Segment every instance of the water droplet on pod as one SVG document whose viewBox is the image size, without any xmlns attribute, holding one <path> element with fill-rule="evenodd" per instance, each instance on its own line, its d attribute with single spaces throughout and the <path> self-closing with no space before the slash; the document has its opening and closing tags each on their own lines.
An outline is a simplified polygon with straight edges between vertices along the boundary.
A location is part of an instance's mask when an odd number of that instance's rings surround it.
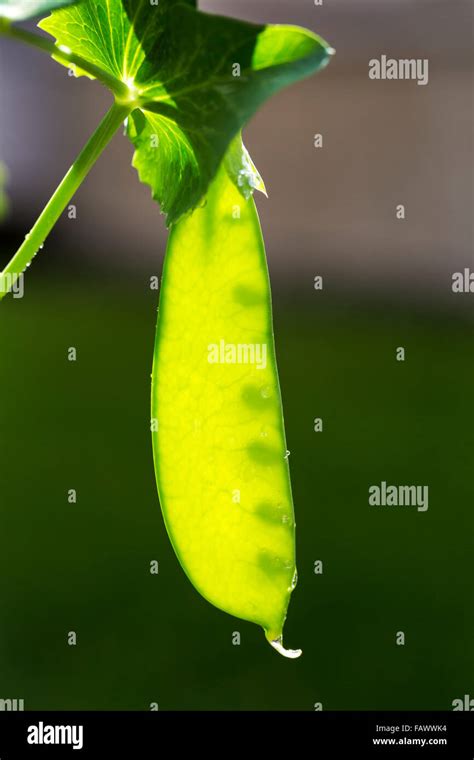
<svg viewBox="0 0 474 760">
<path fill-rule="evenodd" d="M 291 590 L 294 590 L 296 586 L 298 581 L 298 577 L 297 570 L 295 569 L 291 585 Z"/>
</svg>

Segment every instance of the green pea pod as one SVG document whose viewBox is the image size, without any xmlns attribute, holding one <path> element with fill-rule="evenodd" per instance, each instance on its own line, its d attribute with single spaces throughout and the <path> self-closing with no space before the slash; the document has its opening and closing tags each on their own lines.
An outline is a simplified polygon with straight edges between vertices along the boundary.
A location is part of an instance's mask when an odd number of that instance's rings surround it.
<svg viewBox="0 0 474 760">
<path fill-rule="evenodd" d="M 296 658 L 302 651 L 283 649 L 282 631 L 290 596 L 296 582 L 295 549 L 295 526 L 288 461 L 273 336 L 270 288 L 263 241 L 253 196 L 245 201 L 222 166 L 209 190 L 205 205 L 172 226 L 164 268 L 153 367 L 152 404 L 154 461 L 160 501 L 168 534 L 181 564 L 194 586 L 208 601 L 228 613 L 263 626 L 267 640 L 283 655 Z"/>
</svg>

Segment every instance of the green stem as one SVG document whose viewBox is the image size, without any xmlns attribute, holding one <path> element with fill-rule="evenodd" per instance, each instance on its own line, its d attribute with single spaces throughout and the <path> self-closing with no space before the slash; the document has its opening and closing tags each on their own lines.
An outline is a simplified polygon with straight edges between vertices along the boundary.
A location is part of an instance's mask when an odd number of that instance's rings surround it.
<svg viewBox="0 0 474 760">
<path fill-rule="evenodd" d="M 9 292 L 20 275 L 31 262 L 67 205 L 100 155 L 131 110 L 130 106 L 114 103 L 65 176 L 15 255 L 0 275 L 0 300 Z"/>
<path fill-rule="evenodd" d="M 39 35 L 35 34 L 13 25 L 6 19 L 0 18 L 0 35 L 20 41 L 43 51 L 47 53 L 65 66 L 76 66 L 94 78 L 100 81 L 112 91 L 117 99 L 127 99 L 129 96 L 129 88 L 125 83 L 117 79 L 96 65 L 77 55 L 63 46 L 59 46 L 52 41 Z"/>
</svg>

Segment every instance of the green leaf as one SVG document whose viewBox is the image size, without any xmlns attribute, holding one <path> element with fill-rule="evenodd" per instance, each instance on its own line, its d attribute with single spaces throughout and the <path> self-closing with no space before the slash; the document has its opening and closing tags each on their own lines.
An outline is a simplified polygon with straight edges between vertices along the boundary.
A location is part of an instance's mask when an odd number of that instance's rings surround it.
<svg viewBox="0 0 474 760">
<path fill-rule="evenodd" d="M 127 85 L 129 89 L 126 100 L 134 110 L 128 121 L 128 134 L 136 148 L 133 161 L 141 180 L 151 186 L 153 196 L 160 204 L 170 223 L 177 221 L 183 214 L 199 205 L 230 144 L 244 125 L 266 99 L 283 87 L 320 69 L 328 62 L 332 51 L 322 39 L 304 29 L 288 26 L 260 26 L 199 12 L 189 3 L 163 0 L 156 6 L 145 0 L 84 0 L 79 5 L 58 11 L 40 23 L 41 28 L 53 35 L 59 43 Z M 243 152 L 241 169 L 245 172 L 248 155 Z"/>
<path fill-rule="evenodd" d="M 0 0 L 0 18 L 5 18 L 11 21 L 19 21 L 24 20 L 42 15 L 54 10 L 72 4 L 78 0 Z"/>
<path fill-rule="evenodd" d="M 272 324 L 270 289 L 263 240 L 253 197 L 244 200 L 223 166 L 209 188 L 206 204 L 174 225 L 170 234 L 163 275 L 153 367 L 152 404 L 154 462 L 161 505 L 168 533 L 185 572 L 201 594 L 209 601 L 226 612 L 262 626 L 269 641 L 284 655 L 295 658 L 301 652 L 282 649 L 282 632 L 290 597 L 296 582 L 295 549 L 295 524 Z"/>
</svg>

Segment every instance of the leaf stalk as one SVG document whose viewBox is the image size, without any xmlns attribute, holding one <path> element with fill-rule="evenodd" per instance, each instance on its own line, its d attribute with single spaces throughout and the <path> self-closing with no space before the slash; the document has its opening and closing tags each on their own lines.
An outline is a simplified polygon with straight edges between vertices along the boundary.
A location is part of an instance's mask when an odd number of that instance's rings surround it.
<svg viewBox="0 0 474 760">
<path fill-rule="evenodd" d="M 119 128 L 130 113 L 131 107 L 120 103 L 114 103 L 107 113 L 69 170 L 66 174 L 16 253 L 0 275 L 0 301 L 13 287 L 15 283 L 34 258 L 67 205 L 103 151 Z M 4 288 L 4 283 L 8 283 L 8 289 Z"/>
</svg>

